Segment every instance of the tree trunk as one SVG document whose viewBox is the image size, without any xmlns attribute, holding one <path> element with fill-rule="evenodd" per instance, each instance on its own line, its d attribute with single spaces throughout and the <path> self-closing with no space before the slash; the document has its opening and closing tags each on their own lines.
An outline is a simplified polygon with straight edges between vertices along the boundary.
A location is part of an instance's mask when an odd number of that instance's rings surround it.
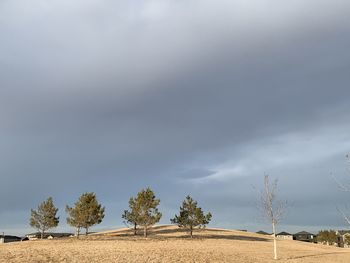
<svg viewBox="0 0 350 263">
<path fill-rule="evenodd" d="M 272 226 L 273 230 L 274 242 L 274 258 L 276 261 L 278 257 L 277 256 L 277 247 L 276 232 L 275 224 L 273 221 Z"/>
<path fill-rule="evenodd" d="M 193 228 L 194 227 L 190 226 L 190 235 L 192 239 L 193 237 Z"/>
<path fill-rule="evenodd" d="M 147 238 L 147 225 L 145 225 L 144 228 L 144 237 Z"/>
<path fill-rule="evenodd" d="M 85 234 L 87 237 L 88 233 L 88 227 L 85 228 L 86 230 Z"/>
<path fill-rule="evenodd" d="M 77 227 L 76 230 L 76 235 L 78 239 L 80 235 L 80 227 Z"/>
<path fill-rule="evenodd" d="M 45 238 L 44 237 L 44 230 L 42 230 L 41 233 L 41 239 Z"/>
<path fill-rule="evenodd" d="M 138 224 L 134 223 L 134 235 L 137 235 L 137 225 Z"/>
</svg>

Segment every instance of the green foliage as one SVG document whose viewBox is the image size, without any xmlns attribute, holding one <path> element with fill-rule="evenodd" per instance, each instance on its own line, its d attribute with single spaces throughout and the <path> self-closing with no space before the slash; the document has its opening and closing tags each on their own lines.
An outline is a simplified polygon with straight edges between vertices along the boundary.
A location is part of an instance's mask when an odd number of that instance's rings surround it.
<svg viewBox="0 0 350 263">
<path fill-rule="evenodd" d="M 130 211 L 126 210 L 124 213 L 125 219 L 134 224 L 142 226 L 144 230 L 144 236 L 147 237 L 148 231 L 148 227 L 153 225 L 159 221 L 162 215 L 158 210 L 157 206 L 159 205 L 160 201 L 158 198 L 157 200 L 154 193 L 149 187 L 140 191 L 135 198 L 130 198 L 129 205 Z"/>
<path fill-rule="evenodd" d="M 321 243 L 326 243 L 330 245 L 336 244 L 337 242 L 337 236 L 336 231 L 332 230 L 323 230 L 319 232 L 317 236 L 317 241 Z"/>
<path fill-rule="evenodd" d="M 136 215 L 135 213 L 132 209 L 131 207 L 130 211 L 128 210 L 124 210 L 123 214 L 122 215 L 122 219 L 124 219 L 124 224 L 125 222 L 128 226 L 130 224 L 135 225 L 135 223 L 137 227 L 136 217 L 137 213 Z"/>
<path fill-rule="evenodd" d="M 66 207 L 67 214 L 68 212 L 67 223 L 70 225 L 77 228 L 77 234 L 79 237 L 80 228 L 85 228 L 86 232 L 86 236 L 88 233 L 88 229 L 94 225 L 101 223 L 104 217 L 105 208 L 101 206 L 98 202 L 95 194 L 91 192 L 87 192 L 82 194 L 76 203 L 74 207 Z"/>
<path fill-rule="evenodd" d="M 181 205 L 179 215 L 175 215 L 175 216 L 172 220 L 171 218 L 171 223 L 176 224 L 180 227 L 183 227 L 189 229 L 190 235 L 192 238 L 193 236 L 193 228 L 196 227 L 205 227 L 210 221 L 212 216 L 210 212 L 206 214 L 205 215 L 201 208 L 197 206 L 197 202 L 195 201 L 188 195 Z"/>
<path fill-rule="evenodd" d="M 129 200 L 129 210 L 124 210 L 124 214 L 123 212 L 122 217 L 124 219 L 124 223 L 128 225 L 129 224 L 133 225 L 134 233 L 135 236 L 137 233 L 137 218 L 140 212 L 140 204 L 136 202 L 136 199 L 132 197 Z"/>
<path fill-rule="evenodd" d="M 75 203 L 75 206 L 73 207 L 66 206 L 66 211 L 68 215 L 67 220 L 66 218 L 67 224 L 68 224 L 76 228 L 76 233 L 77 237 L 79 237 L 81 228 L 83 227 L 83 219 L 81 218 L 82 212 L 81 214 L 80 208 L 78 203 Z"/>
<path fill-rule="evenodd" d="M 57 226 L 59 222 L 59 217 L 56 216 L 58 210 L 54 205 L 52 197 L 50 197 L 45 201 L 44 201 L 38 206 L 37 210 L 35 210 L 31 209 L 30 225 L 35 228 L 39 231 L 41 232 L 41 238 L 43 238 L 45 232 L 48 230 Z"/>
</svg>

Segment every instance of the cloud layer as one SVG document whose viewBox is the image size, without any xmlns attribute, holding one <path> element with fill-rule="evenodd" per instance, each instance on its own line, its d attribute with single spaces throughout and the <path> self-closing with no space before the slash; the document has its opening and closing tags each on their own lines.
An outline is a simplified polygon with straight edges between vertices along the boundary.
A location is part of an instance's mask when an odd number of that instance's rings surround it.
<svg viewBox="0 0 350 263">
<path fill-rule="evenodd" d="M 65 203 L 72 204 L 83 191 L 94 191 L 105 205 L 107 213 L 103 228 L 121 225 L 120 215 L 127 204 L 128 198 L 143 187 L 151 186 L 161 198 L 165 224 L 176 211 L 182 198 L 189 193 L 215 215 L 213 225 L 230 227 L 256 229 L 262 227 L 255 208 L 256 192 L 252 186 L 260 187 L 265 172 L 280 180 L 280 197 L 291 201 L 290 213 L 283 226 L 294 231 L 303 226 L 315 229 L 333 224 L 336 228 L 345 226 L 334 207 L 345 206 L 347 196 L 339 191 L 330 176 L 331 171 L 342 180 L 350 180 L 346 170 L 345 156 L 349 150 L 349 107 L 350 29 L 347 22 L 350 3 L 344 0 L 292 1 L 284 2 L 272 0 L 254 1 L 177 1 L 171 0 L 155 1 L 35 1 L 6 0 L 0 2 L 0 169 L 2 190 L 0 194 L 0 227 L 7 231 L 27 231 L 28 212 L 47 196 L 52 195 L 60 208 L 63 223 Z"/>
</svg>

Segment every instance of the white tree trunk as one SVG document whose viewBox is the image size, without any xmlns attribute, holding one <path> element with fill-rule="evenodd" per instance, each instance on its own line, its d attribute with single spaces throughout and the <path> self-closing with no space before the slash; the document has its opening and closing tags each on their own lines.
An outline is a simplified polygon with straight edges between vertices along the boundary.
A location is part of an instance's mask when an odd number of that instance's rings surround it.
<svg viewBox="0 0 350 263">
<path fill-rule="evenodd" d="M 147 233 L 148 235 L 147 230 L 147 225 L 145 225 L 144 228 L 144 237 L 147 238 Z"/>
<path fill-rule="evenodd" d="M 79 238 L 80 236 L 80 227 L 76 227 L 76 237 Z"/>
<path fill-rule="evenodd" d="M 273 230 L 274 244 L 274 258 L 276 261 L 278 257 L 277 256 L 277 247 L 276 232 L 275 224 L 273 221 L 272 226 Z"/>
</svg>

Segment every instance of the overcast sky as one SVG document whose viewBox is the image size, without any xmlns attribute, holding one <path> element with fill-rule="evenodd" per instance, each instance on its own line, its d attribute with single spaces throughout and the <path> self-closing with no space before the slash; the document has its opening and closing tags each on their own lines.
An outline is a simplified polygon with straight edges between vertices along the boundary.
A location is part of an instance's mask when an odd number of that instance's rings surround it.
<svg viewBox="0 0 350 263">
<path fill-rule="evenodd" d="M 49 196 L 53 197 L 61 219 L 59 231 L 73 231 L 65 222 L 64 206 L 72 205 L 82 192 L 93 191 L 106 209 L 105 221 L 93 230 L 123 226 L 121 215 L 130 197 L 149 185 L 161 200 L 162 224 L 168 224 L 186 195 L 191 194 L 205 210 L 213 213 L 211 226 L 242 229 L 271 231 L 269 225 L 264 222 L 256 208 L 257 189 L 262 188 L 264 173 L 279 179 L 279 198 L 289 202 L 287 214 L 279 229 L 294 232 L 302 230 L 316 231 L 322 228 L 348 228 L 336 208 L 350 206 L 350 193 L 340 192 L 330 173 L 343 182 L 350 182 L 350 175 L 345 157 L 350 151 L 350 23 L 350 2 L 346 0 L 296 0 L 292 1 L 270 0 L 118 0 L 31 0 L 0 0 L 0 231 L 15 234 L 33 232 L 28 223 L 31 209 Z"/>
</svg>

